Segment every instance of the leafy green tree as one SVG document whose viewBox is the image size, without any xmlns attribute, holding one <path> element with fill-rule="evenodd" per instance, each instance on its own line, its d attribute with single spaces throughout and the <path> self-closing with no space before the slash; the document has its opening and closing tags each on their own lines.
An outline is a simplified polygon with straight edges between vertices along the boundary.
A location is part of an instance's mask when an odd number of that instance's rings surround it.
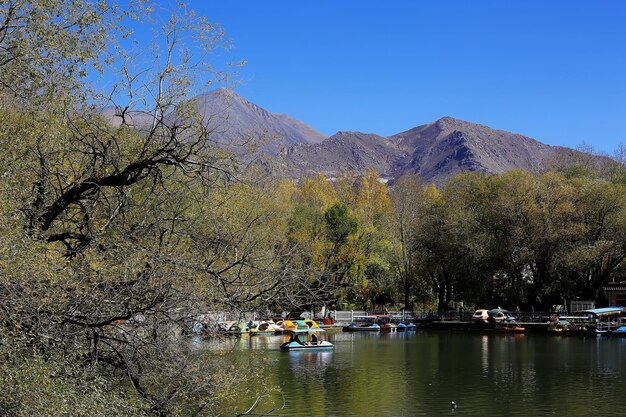
<svg viewBox="0 0 626 417">
<path fill-rule="evenodd" d="M 336 203 L 327 209 L 324 214 L 327 237 L 333 245 L 332 252 L 336 253 L 342 244 L 346 243 L 348 237 L 356 232 L 358 228 L 358 221 L 349 213 L 346 205 L 341 203 Z"/>
<path fill-rule="evenodd" d="M 342 298 L 351 306 L 355 305 L 364 309 L 372 307 L 372 299 L 378 294 L 385 292 L 392 293 L 393 287 L 389 279 L 390 273 L 390 267 L 388 263 L 386 253 L 391 250 L 388 224 L 391 210 L 387 188 L 375 171 L 368 171 L 362 175 L 346 175 L 334 181 L 334 187 L 339 200 L 347 206 L 358 222 L 359 226 L 345 250 L 351 254 L 351 265 L 344 279 L 346 285 Z"/>
<path fill-rule="evenodd" d="M 571 275 L 575 292 L 567 296 L 572 297 L 579 296 L 584 299 L 597 300 L 601 296 L 600 292 L 603 285 L 610 281 L 612 275 L 624 259 L 624 243 L 626 239 L 626 225 L 625 221 L 626 195 L 623 185 L 619 184 L 614 184 L 604 180 L 583 180 L 572 181 L 577 191 L 576 199 L 577 217 L 582 232 L 577 238 L 571 250 L 564 256 L 563 265 Z"/>
<path fill-rule="evenodd" d="M 293 269 L 299 271 L 305 276 L 304 281 L 298 284 L 301 288 L 292 288 L 292 294 L 304 289 L 311 290 L 308 295 L 308 302 L 302 303 L 299 297 L 287 297 L 288 305 L 295 305 L 300 308 L 317 304 L 324 305 L 334 298 L 336 283 L 329 279 L 328 262 L 332 247 L 327 237 L 326 225 L 324 213 L 336 199 L 335 190 L 323 176 L 320 174 L 315 177 L 306 179 L 296 187 L 296 191 L 292 195 L 292 209 L 287 222 L 287 246 L 294 257 Z"/>
</svg>

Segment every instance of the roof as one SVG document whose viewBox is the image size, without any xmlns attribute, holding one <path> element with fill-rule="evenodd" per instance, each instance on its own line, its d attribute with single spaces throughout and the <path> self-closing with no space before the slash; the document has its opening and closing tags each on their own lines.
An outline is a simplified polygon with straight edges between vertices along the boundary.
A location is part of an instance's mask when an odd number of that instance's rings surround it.
<svg viewBox="0 0 626 417">
<path fill-rule="evenodd" d="M 583 310 L 576 313 L 587 313 L 596 315 L 600 316 L 609 315 L 614 315 L 622 313 L 626 313 L 626 307 L 621 307 L 613 306 L 615 307 L 597 308 L 599 309 Z"/>
<path fill-rule="evenodd" d="M 626 291 L 626 283 L 608 283 L 610 284 L 606 284 L 603 288 L 604 291 Z"/>
<path fill-rule="evenodd" d="M 290 333 L 309 333 L 324 332 L 324 330 L 320 328 L 310 328 L 306 329 L 286 329 L 285 332 Z"/>
</svg>

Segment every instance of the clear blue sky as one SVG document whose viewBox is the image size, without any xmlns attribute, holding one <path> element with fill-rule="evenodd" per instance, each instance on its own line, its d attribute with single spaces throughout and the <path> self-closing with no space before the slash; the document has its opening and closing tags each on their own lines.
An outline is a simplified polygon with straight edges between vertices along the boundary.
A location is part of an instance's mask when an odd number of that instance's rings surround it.
<svg viewBox="0 0 626 417">
<path fill-rule="evenodd" d="M 548 144 L 575 147 L 583 142 L 592 145 L 596 151 L 613 152 L 620 142 L 626 143 L 626 1 L 525 0 L 521 1 L 382 1 L 356 0 L 290 1 L 194 0 L 190 5 L 213 21 L 220 23 L 234 42 L 233 59 L 245 58 L 248 62 L 238 78 L 244 83 L 234 90 L 269 111 L 288 114 L 329 135 L 343 129 L 389 135 L 432 121 L 446 115 L 530 136 Z"/>
</svg>

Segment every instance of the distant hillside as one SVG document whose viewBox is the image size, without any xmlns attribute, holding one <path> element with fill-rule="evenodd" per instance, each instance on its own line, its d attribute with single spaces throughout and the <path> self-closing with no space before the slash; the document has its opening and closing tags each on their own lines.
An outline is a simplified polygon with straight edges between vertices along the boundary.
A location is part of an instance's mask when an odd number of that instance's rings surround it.
<svg viewBox="0 0 626 417">
<path fill-rule="evenodd" d="M 367 167 L 377 171 L 384 177 L 397 178 L 408 173 L 417 173 L 427 182 L 441 183 L 451 174 L 462 171 L 470 171 L 500 173 L 516 168 L 536 172 L 542 169 L 546 163 L 555 157 L 563 148 L 549 146 L 527 137 L 448 117 L 435 121 L 386 138 L 375 135 L 355 132 L 341 132 L 316 145 L 303 145 L 292 147 L 284 156 L 284 162 L 291 175 L 301 175 L 319 171 L 331 177 L 345 171 L 363 172 Z"/>
<path fill-rule="evenodd" d="M 346 172 L 362 172 L 369 168 L 386 175 L 392 171 L 392 165 L 406 154 L 389 140 L 378 135 L 355 132 L 339 132 L 320 143 L 311 145 L 304 144 L 292 146 L 282 156 L 285 162 L 289 175 L 294 176 L 316 172 L 320 172 L 328 176 L 336 176 Z"/>
<path fill-rule="evenodd" d="M 362 173 L 369 168 L 377 171 L 381 176 L 393 179 L 409 173 L 419 174 L 424 181 L 441 184 L 452 174 L 463 171 L 502 173 L 512 169 L 521 169 L 532 172 L 539 172 L 557 163 L 581 159 L 581 153 L 567 148 L 550 146 L 525 136 L 449 117 L 387 137 L 362 132 L 339 132 L 328 138 L 305 124 L 286 115 L 272 113 L 226 89 L 217 89 L 195 97 L 197 109 L 213 131 L 211 138 L 217 143 L 236 151 L 241 143 L 251 140 L 261 144 L 260 152 L 255 152 L 253 157 L 271 173 L 295 178 L 320 172 L 329 177 L 335 177 L 347 172 Z M 127 114 L 127 122 L 140 128 L 151 119 L 148 115 L 135 111 Z M 115 108 L 102 109 L 102 114 L 117 125 L 122 120 L 115 116 Z M 606 164 L 608 158 L 585 155 L 590 164 Z"/>
<path fill-rule="evenodd" d="M 406 156 L 397 161 L 395 168 L 390 172 L 391 176 L 398 177 L 408 172 L 419 173 L 425 180 L 440 183 L 451 174 L 461 171 L 469 171 L 501 173 L 517 168 L 533 172 L 539 172 L 562 148 L 549 146 L 528 137 L 448 117 L 444 117 L 434 122 L 394 135 L 390 139 L 407 152 Z"/>
<path fill-rule="evenodd" d="M 224 89 L 217 89 L 194 97 L 198 104 L 198 111 L 210 122 L 209 126 L 215 130 L 215 138 L 221 143 L 239 143 L 252 135 L 256 139 L 262 138 L 275 149 L 301 143 L 315 144 L 323 141 L 326 137 L 305 124 L 292 118 L 287 115 L 271 113 L 231 91 Z"/>
</svg>

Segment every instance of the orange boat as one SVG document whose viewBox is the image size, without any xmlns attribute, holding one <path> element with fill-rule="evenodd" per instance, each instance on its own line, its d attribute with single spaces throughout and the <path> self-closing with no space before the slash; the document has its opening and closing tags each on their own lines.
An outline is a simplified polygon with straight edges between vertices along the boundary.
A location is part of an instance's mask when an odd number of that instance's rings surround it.
<svg viewBox="0 0 626 417">
<path fill-rule="evenodd" d="M 500 332 L 513 333 L 525 333 L 525 328 L 518 325 L 517 323 L 513 322 L 508 322 L 504 323 L 500 323 L 494 327 L 494 331 Z"/>
</svg>

